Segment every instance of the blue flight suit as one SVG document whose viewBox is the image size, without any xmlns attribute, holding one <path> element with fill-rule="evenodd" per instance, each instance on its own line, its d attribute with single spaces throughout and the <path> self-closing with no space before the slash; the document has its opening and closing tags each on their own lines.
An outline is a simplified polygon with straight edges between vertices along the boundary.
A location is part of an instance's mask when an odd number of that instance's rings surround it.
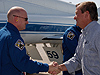
<svg viewBox="0 0 100 75">
<path fill-rule="evenodd" d="M 5 26 L 0 30 L 0 75 L 23 75 L 22 71 L 23 72 L 26 72 L 31 74 L 34 73 L 43 72 L 47 72 L 49 69 L 49 65 L 45 63 L 44 64 L 39 62 L 30 60 L 28 55 L 26 54 L 26 50 L 24 42 L 20 35 L 19 31 L 18 30 L 15 26 L 8 22 L 7 22 Z"/>
<path fill-rule="evenodd" d="M 65 32 L 63 36 L 62 46 L 63 50 L 63 62 L 67 61 L 69 59 L 74 56 L 75 50 L 78 44 L 79 35 L 81 34 L 81 28 L 75 25 L 70 27 L 65 31 Z M 78 71 L 77 72 L 76 70 L 75 75 L 82 75 L 82 71 L 80 70 Z M 69 71 L 65 71 L 64 70 L 63 75 L 71 75 L 67 72 Z"/>
</svg>

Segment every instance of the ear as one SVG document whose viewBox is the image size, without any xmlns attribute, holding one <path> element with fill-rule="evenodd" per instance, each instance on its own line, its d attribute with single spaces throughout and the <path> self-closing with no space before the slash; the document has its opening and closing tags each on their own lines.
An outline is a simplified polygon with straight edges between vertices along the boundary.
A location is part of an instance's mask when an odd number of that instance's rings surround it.
<svg viewBox="0 0 100 75">
<path fill-rule="evenodd" d="M 85 14 L 85 18 L 89 17 L 88 18 L 90 17 L 89 11 L 84 12 Z"/>
<path fill-rule="evenodd" d="M 18 21 L 18 17 L 14 17 L 14 22 L 17 23 Z"/>
<path fill-rule="evenodd" d="M 18 22 L 18 20 L 15 21 Z"/>
</svg>

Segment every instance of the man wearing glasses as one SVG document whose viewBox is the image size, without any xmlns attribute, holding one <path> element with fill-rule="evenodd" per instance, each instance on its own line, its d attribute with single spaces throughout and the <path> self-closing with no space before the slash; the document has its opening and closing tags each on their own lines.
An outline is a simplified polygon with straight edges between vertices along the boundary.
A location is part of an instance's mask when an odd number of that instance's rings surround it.
<svg viewBox="0 0 100 75">
<path fill-rule="evenodd" d="M 45 63 L 44 64 L 39 62 L 30 60 L 28 55 L 26 53 L 25 44 L 23 40 L 20 35 L 19 31 L 22 30 L 24 30 L 26 28 L 26 24 L 28 24 L 27 12 L 26 12 L 24 8 L 20 7 L 13 7 L 8 11 L 7 16 L 8 20 L 6 24 L 0 31 L 0 75 L 23 75 L 23 72 L 26 72 L 32 74 L 30 73 L 46 72 L 48 71 L 49 72 L 57 71 L 60 72 L 60 70 L 57 70 L 58 67 L 55 69 L 52 64 L 49 64 L 49 65 Z"/>
</svg>

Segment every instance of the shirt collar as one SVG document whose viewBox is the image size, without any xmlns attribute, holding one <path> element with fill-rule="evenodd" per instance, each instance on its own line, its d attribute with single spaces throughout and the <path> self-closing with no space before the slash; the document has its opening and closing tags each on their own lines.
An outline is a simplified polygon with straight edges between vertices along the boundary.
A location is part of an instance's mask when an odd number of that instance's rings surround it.
<svg viewBox="0 0 100 75">
<path fill-rule="evenodd" d="M 98 21 L 94 21 L 90 22 L 83 30 L 82 28 L 82 34 L 83 32 L 87 32 L 91 29 L 92 29 L 97 22 Z"/>
</svg>

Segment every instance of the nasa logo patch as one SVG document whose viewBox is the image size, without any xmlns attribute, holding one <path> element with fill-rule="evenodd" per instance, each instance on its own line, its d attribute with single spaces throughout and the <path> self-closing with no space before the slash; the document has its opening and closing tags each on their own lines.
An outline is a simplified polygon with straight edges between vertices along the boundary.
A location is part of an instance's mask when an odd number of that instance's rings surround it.
<svg viewBox="0 0 100 75">
<path fill-rule="evenodd" d="M 25 49 L 24 48 L 24 44 L 19 38 L 15 44 L 15 46 L 21 50 Z"/>
<path fill-rule="evenodd" d="M 72 40 L 74 40 L 72 39 L 76 36 L 75 35 L 74 33 L 70 31 L 67 35 L 68 38 Z"/>
</svg>

